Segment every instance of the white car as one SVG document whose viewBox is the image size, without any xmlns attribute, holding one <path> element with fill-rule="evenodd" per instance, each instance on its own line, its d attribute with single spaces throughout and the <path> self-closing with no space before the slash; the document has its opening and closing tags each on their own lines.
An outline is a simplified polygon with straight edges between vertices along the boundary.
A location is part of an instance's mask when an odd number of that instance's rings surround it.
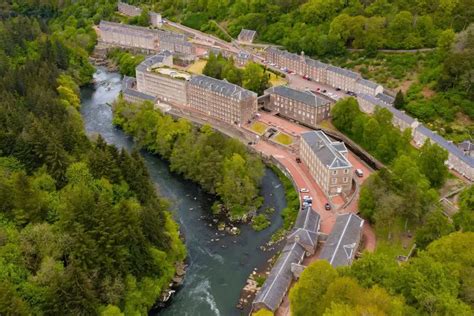
<svg viewBox="0 0 474 316">
<path fill-rule="evenodd" d="M 309 190 L 305 188 L 301 188 L 300 191 L 302 193 L 309 193 Z"/>
</svg>

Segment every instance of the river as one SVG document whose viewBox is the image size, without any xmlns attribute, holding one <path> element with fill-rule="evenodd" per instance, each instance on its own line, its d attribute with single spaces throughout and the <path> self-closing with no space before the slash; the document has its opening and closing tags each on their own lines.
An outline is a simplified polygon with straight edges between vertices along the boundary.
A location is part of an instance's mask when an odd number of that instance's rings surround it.
<svg viewBox="0 0 474 316">
<path fill-rule="evenodd" d="M 265 200 L 263 207 L 272 207 L 276 209 L 271 219 L 272 225 L 261 232 L 256 232 L 248 225 L 242 226 L 240 236 L 229 236 L 218 231 L 214 224 L 208 217 L 213 201 L 213 197 L 205 193 L 195 184 L 170 171 L 167 162 L 142 150 L 151 178 L 161 195 L 169 199 L 172 204 L 174 218 L 179 224 L 184 235 L 188 254 L 188 268 L 183 287 L 177 293 L 168 307 L 160 311 L 160 315 L 204 315 L 240 315 L 241 311 L 235 308 L 242 288 L 245 284 L 247 278 L 254 268 L 264 266 L 272 254 L 261 251 L 259 247 L 265 244 L 282 223 L 280 212 L 286 205 L 283 187 L 277 177 L 270 169 L 266 170 L 262 183 L 261 193 Z M 121 76 L 116 73 L 111 73 L 100 67 L 94 76 L 95 85 L 82 88 L 81 93 L 82 104 L 81 112 L 88 135 L 100 134 L 108 143 L 130 150 L 134 145 L 133 140 L 121 131 L 112 125 L 112 111 L 108 104 L 112 103 L 120 91 L 121 85 Z M 157 311 L 149 314 L 156 315 Z"/>
</svg>

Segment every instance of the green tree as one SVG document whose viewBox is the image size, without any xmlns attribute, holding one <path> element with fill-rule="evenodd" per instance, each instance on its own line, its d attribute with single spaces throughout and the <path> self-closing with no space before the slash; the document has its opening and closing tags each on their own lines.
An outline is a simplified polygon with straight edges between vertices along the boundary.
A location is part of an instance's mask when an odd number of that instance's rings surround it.
<svg viewBox="0 0 474 316">
<path fill-rule="evenodd" d="M 448 159 L 448 154 L 446 150 L 443 149 L 436 144 L 431 144 L 429 140 L 420 148 L 420 154 L 418 158 L 418 165 L 421 171 L 430 182 L 432 187 L 438 188 L 442 186 L 446 180 L 448 174 L 448 170 L 444 162 Z"/>
<path fill-rule="evenodd" d="M 249 62 L 246 66 L 244 70 L 242 82 L 243 87 L 247 89 L 255 92 L 259 95 L 262 95 L 265 89 L 269 88 L 269 76 L 261 65 L 253 62 Z"/>
<path fill-rule="evenodd" d="M 393 106 L 397 109 L 399 109 L 400 110 L 405 108 L 406 103 L 403 92 L 400 90 L 399 90 L 396 95 Z"/>
<path fill-rule="evenodd" d="M 427 247 L 431 242 L 440 238 L 454 231 L 454 228 L 450 221 L 441 211 L 436 210 L 427 214 L 423 224 L 417 231 L 415 240 L 418 247 L 423 248 Z"/>
<path fill-rule="evenodd" d="M 321 302 L 321 298 L 323 297 L 331 283 L 336 279 L 337 273 L 327 261 L 323 260 L 319 260 L 308 266 L 303 272 L 299 280 L 290 291 L 291 314 L 296 316 L 303 315 L 323 315 L 324 311 L 324 306 Z"/>
</svg>

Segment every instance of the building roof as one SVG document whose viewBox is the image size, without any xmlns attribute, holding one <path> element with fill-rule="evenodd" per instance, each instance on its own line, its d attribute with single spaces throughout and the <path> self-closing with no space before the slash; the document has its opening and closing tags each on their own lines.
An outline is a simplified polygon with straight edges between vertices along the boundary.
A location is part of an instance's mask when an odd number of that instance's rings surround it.
<svg viewBox="0 0 474 316">
<path fill-rule="evenodd" d="M 360 78 L 360 74 L 357 73 L 347 69 L 331 65 L 326 69 L 329 71 L 334 72 L 343 76 L 348 77 L 353 79 L 357 79 Z"/>
<path fill-rule="evenodd" d="M 287 243 L 281 253 L 275 264 L 260 290 L 257 294 L 253 304 L 263 304 L 269 310 L 274 311 L 278 308 L 290 285 L 293 277 L 291 269 L 291 265 L 295 263 L 299 264 L 303 259 L 305 251 L 299 244 L 292 242 L 294 243 Z"/>
<path fill-rule="evenodd" d="M 298 228 L 294 228 L 288 236 L 287 239 L 290 242 L 295 242 L 305 248 L 310 248 L 314 251 L 317 245 L 318 237 L 318 233 L 313 231 L 311 231 L 304 229 Z"/>
<path fill-rule="evenodd" d="M 301 134 L 302 139 L 306 142 L 314 153 L 323 164 L 331 169 L 345 168 L 352 167 L 352 165 L 343 154 L 344 153 L 337 150 L 343 148 L 340 146 L 333 146 L 341 143 L 330 140 L 324 132 L 320 131 L 312 131 Z"/>
<path fill-rule="evenodd" d="M 464 162 L 472 168 L 474 168 L 474 158 L 466 154 L 455 145 L 448 141 L 438 134 L 425 127 L 424 125 L 420 124 L 415 130 L 419 132 L 429 139 L 433 143 L 435 143 L 446 150 L 450 154 L 455 156 Z"/>
<path fill-rule="evenodd" d="M 395 98 L 385 93 L 380 93 L 376 95 L 376 99 L 377 98 L 386 103 L 390 105 L 393 105 Z"/>
<path fill-rule="evenodd" d="M 118 4 L 118 10 L 122 13 L 126 14 L 130 14 L 130 13 L 132 14 L 128 16 L 137 16 L 141 14 L 142 10 L 141 8 L 135 6 L 119 1 Z M 130 11 L 131 12 L 126 12 L 126 11 Z"/>
<path fill-rule="evenodd" d="M 458 144 L 458 148 L 466 152 L 474 151 L 474 143 L 469 140 L 466 140 Z"/>
<path fill-rule="evenodd" d="M 250 54 L 244 51 L 240 51 L 237 55 L 237 58 L 244 59 L 248 59 L 250 58 Z"/>
<path fill-rule="evenodd" d="M 153 30 L 145 27 L 143 27 L 112 22 L 101 20 L 98 28 L 102 31 L 106 31 L 124 34 L 133 35 L 139 35 L 143 37 L 153 38 L 158 36 L 157 30 Z"/>
<path fill-rule="evenodd" d="M 416 121 L 412 117 L 397 109 L 390 105 L 389 105 L 380 99 L 366 94 L 360 93 L 357 96 L 375 105 L 388 110 L 393 114 L 393 116 L 409 125 L 411 125 Z"/>
<path fill-rule="evenodd" d="M 327 105 L 330 101 L 308 91 L 302 91 L 293 89 L 287 86 L 280 85 L 282 86 L 277 86 L 269 88 L 270 89 L 265 90 L 265 94 L 274 94 L 288 98 L 293 100 L 298 101 L 311 106 L 317 107 Z"/>
<path fill-rule="evenodd" d="M 357 83 L 361 85 L 365 86 L 371 89 L 376 89 L 382 85 L 379 85 L 379 84 L 372 81 L 365 79 L 361 78 L 357 80 Z"/>
<path fill-rule="evenodd" d="M 249 90 L 243 88 L 237 85 L 230 83 L 225 80 L 220 80 L 203 75 L 196 75 L 198 76 L 193 76 L 189 82 L 190 85 L 198 86 L 203 89 L 212 91 L 218 93 L 230 98 L 240 100 L 238 101 L 244 100 L 248 98 L 256 98 L 257 94 Z"/>
<path fill-rule="evenodd" d="M 136 79 L 132 77 L 124 76 L 123 80 L 122 81 L 122 92 L 124 95 L 128 95 L 144 100 L 155 101 L 156 97 L 140 92 L 139 91 L 135 89 L 136 83 Z"/>
<path fill-rule="evenodd" d="M 305 57 L 305 61 L 306 63 L 309 67 L 318 68 L 328 68 L 329 66 L 329 65 L 324 63 L 317 60 L 312 59 L 308 57 Z"/>
<path fill-rule="evenodd" d="M 254 39 L 256 35 L 256 31 L 254 30 L 244 29 L 243 28 L 238 36 L 239 40 L 248 41 L 252 42 Z"/>
<path fill-rule="evenodd" d="M 136 70 L 141 71 L 148 71 L 149 68 L 152 67 L 157 64 L 162 63 L 164 62 L 165 58 L 170 56 L 173 54 L 170 52 L 165 50 L 161 52 L 146 59 L 136 67 Z"/>
<path fill-rule="evenodd" d="M 153 39 L 165 40 L 186 41 L 186 36 L 182 34 L 174 32 L 155 29 L 151 29 L 146 27 L 124 24 L 101 20 L 99 27 L 100 30 L 112 32 L 137 36 Z"/>
<path fill-rule="evenodd" d="M 317 212 L 313 210 L 311 206 L 308 206 L 301 210 L 300 210 L 296 219 L 294 226 L 294 228 L 299 228 L 307 230 L 314 232 L 318 232 L 320 223 L 320 216 Z"/>
<path fill-rule="evenodd" d="M 320 254 L 320 258 L 328 261 L 334 267 L 350 265 L 359 245 L 364 220 L 352 213 L 340 215 L 336 218 L 336 222 Z"/>
</svg>

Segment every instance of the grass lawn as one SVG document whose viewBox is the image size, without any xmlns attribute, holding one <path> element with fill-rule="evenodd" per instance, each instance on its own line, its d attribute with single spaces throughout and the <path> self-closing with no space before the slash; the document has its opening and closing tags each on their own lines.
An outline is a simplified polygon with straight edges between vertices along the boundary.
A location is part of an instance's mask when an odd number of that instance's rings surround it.
<svg viewBox="0 0 474 316">
<path fill-rule="evenodd" d="M 186 70 L 189 72 L 195 74 L 202 74 L 204 68 L 207 62 L 206 60 L 201 60 L 201 59 L 189 66 L 190 67 Z"/>
<path fill-rule="evenodd" d="M 270 82 L 271 86 L 277 86 L 287 84 L 287 80 L 285 78 L 278 76 L 275 74 L 271 72 L 269 72 L 270 74 Z"/>
<path fill-rule="evenodd" d="M 257 134 L 262 135 L 263 135 L 266 130 L 267 130 L 268 126 L 267 124 L 260 122 L 256 121 L 258 122 L 254 122 L 251 126 L 251 129 L 257 133 Z"/>
<path fill-rule="evenodd" d="M 279 143 L 285 145 L 291 145 L 293 142 L 293 138 L 289 135 L 281 132 L 274 136 L 273 139 L 274 140 Z"/>
<path fill-rule="evenodd" d="M 407 229 L 411 231 L 412 236 L 410 239 L 405 232 L 405 221 L 399 218 L 392 226 L 389 231 L 387 227 L 381 228 L 376 228 L 375 230 L 377 241 L 377 252 L 382 252 L 390 257 L 395 258 L 399 255 L 408 255 L 413 245 L 415 237 L 415 233 L 416 227 L 413 225 L 408 225 Z M 390 239 L 389 237 L 389 233 L 390 231 Z"/>
</svg>

